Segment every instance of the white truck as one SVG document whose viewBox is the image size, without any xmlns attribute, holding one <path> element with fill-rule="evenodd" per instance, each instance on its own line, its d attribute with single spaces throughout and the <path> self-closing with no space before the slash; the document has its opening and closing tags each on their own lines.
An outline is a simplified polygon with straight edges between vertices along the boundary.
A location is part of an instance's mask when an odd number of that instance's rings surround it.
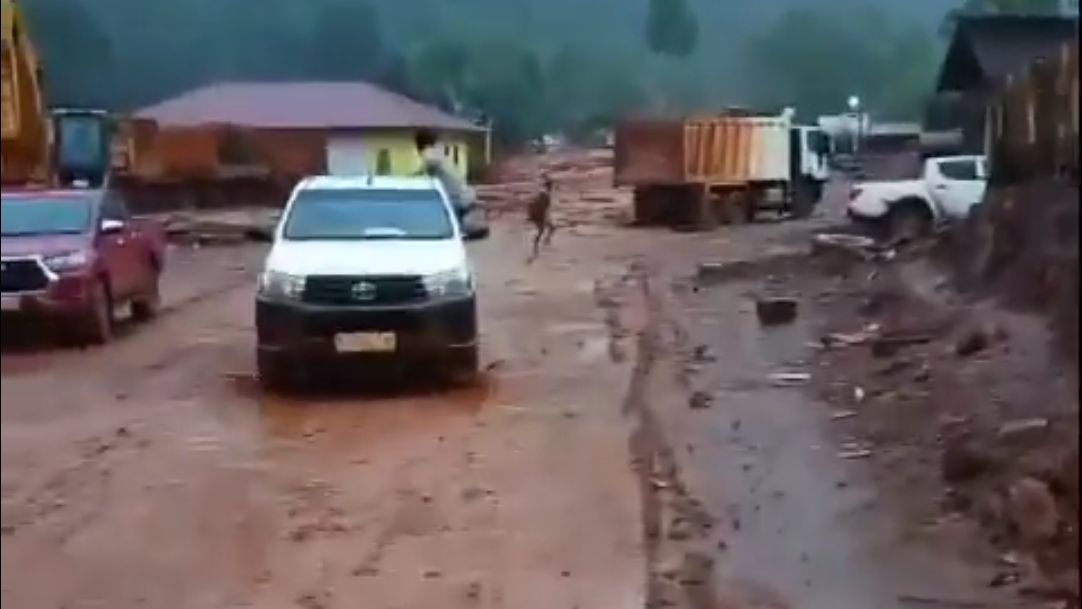
<svg viewBox="0 0 1082 609">
<path fill-rule="evenodd" d="M 885 229 L 895 239 L 911 238 L 930 231 L 936 224 L 966 218 L 972 208 L 980 203 L 984 196 L 988 172 L 986 157 L 977 155 L 929 158 L 924 163 L 922 175 L 918 179 L 907 180 L 866 182 L 855 184 L 850 191 L 847 214 L 852 220 Z"/>
</svg>

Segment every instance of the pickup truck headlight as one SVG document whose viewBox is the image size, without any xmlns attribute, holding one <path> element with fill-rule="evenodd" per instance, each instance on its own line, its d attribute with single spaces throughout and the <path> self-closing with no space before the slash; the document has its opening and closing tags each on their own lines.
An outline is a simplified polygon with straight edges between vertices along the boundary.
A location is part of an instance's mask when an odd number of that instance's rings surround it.
<svg viewBox="0 0 1082 609">
<path fill-rule="evenodd" d="M 434 298 L 471 296 L 474 291 L 472 278 L 468 270 L 464 268 L 458 268 L 424 277 L 424 284 L 429 295 Z"/>
<path fill-rule="evenodd" d="M 260 294 L 266 297 L 281 299 L 297 300 L 302 297 L 305 286 L 305 277 L 281 272 L 267 270 L 260 276 L 259 287 Z"/>
<path fill-rule="evenodd" d="M 88 266 L 90 262 L 90 255 L 85 251 L 78 250 L 44 257 L 42 261 L 49 270 L 57 273 L 77 270 Z"/>
</svg>

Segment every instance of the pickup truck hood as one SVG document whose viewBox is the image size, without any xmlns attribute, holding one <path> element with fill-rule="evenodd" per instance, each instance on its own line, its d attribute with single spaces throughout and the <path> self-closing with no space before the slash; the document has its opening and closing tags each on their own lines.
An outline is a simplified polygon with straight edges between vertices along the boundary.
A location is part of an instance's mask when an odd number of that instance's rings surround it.
<svg viewBox="0 0 1082 609">
<path fill-rule="evenodd" d="M 90 237 L 86 235 L 29 235 L 27 236 L 3 236 L 0 240 L 0 254 L 4 257 L 41 256 L 48 256 L 88 249 L 90 245 Z"/>
<path fill-rule="evenodd" d="M 267 269 L 299 276 L 322 275 L 427 275 L 462 267 L 466 265 L 466 255 L 464 245 L 456 239 L 426 241 L 364 240 L 336 241 L 279 241 L 273 247 L 266 264 Z"/>
<path fill-rule="evenodd" d="M 880 181 L 860 183 L 854 186 L 858 193 L 847 205 L 848 212 L 851 216 L 868 219 L 877 219 L 886 216 L 889 212 L 889 203 L 911 197 L 929 199 L 923 180 L 900 180 L 898 181 Z"/>
</svg>

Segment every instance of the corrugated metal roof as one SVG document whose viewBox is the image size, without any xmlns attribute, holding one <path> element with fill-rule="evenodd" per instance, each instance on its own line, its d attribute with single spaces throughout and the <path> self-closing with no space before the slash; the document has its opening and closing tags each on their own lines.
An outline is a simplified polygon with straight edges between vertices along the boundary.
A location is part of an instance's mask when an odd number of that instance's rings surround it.
<svg viewBox="0 0 1082 609">
<path fill-rule="evenodd" d="M 484 129 L 466 120 L 366 82 L 237 82 L 209 85 L 136 112 L 139 118 L 153 119 L 166 126 L 192 126 L 212 124 L 222 124 L 261 128 L 349 129 L 354 128 L 427 128 L 462 131 L 480 131 Z"/>
<path fill-rule="evenodd" d="M 957 24 L 953 40 L 941 70 L 938 87 L 940 91 L 964 90 L 984 84 L 1000 82 L 1008 76 L 1020 72 L 1036 59 L 1056 55 L 1063 43 L 1078 39 L 1078 19 L 1071 17 L 1004 15 L 962 17 Z"/>
</svg>

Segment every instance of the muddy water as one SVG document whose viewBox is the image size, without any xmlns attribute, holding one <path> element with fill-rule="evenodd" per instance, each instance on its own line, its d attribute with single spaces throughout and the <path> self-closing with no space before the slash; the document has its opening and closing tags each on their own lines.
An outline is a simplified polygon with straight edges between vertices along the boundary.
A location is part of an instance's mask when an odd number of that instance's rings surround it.
<svg viewBox="0 0 1082 609">
<path fill-rule="evenodd" d="M 212 609 L 217 607 L 415 609 L 515 608 L 641 609 L 643 591 L 637 496 L 628 466 L 626 425 L 620 412 L 628 370 L 612 360 L 605 322 L 594 303 L 593 280 L 606 274 L 609 263 L 580 262 L 572 236 L 527 270 L 518 232 L 505 225 L 473 250 L 480 278 L 484 375 L 474 387 L 451 388 L 413 377 L 370 383 L 333 382 L 334 387 L 287 398 L 262 394 L 254 382 L 252 280 L 261 252 L 208 252 L 179 261 L 167 277 L 168 314 L 99 350 L 4 351 L 2 392 L 3 520 L 3 604 L 22 609 Z"/>
<path fill-rule="evenodd" d="M 775 387 L 769 379 L 774 372 L 814 372 L 809 342 L 817 336 L 806 313 L 795 325 L 761 328 L 750 295 L 757 285 L 733 283 L 682 296 L 687 347 L 705 345 L 712 361 L 692 363 L 692 383 L 709 391 L 714 397 L 712 409 L 695 412 L 682 411 L 666 421 L 686 443 L 679 453 L 687 481 L 718 519 L 723 549 L 716 563 L 720 594 L 750 607 L 788 607 L 804 609 L 904 609 L 916 598 L 974 602 L 985 596 L 989 574 L 971 566 L 955 550 L 937 547 L 919 530 L 899 523 L 888 505 L 880 504 L 874 483 L 859 459 L 848 460 L 839 456 L 846 441 L 860 441 L 840 436 L 831 427 L 831 409 L 813 399 L 806 387 Z"/>
</svg>

